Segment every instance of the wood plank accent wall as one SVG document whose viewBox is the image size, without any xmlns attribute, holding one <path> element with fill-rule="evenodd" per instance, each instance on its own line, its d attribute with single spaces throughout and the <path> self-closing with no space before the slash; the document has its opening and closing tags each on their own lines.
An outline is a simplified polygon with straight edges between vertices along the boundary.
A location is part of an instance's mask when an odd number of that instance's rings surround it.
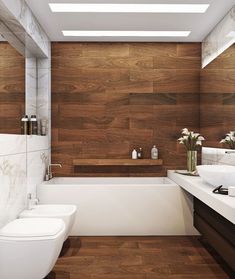
<svg viewBox="0 0 235 279">
<path fill-rule="evenodd" d="M 176 141 L 182 128 L 187 127 L 194 130 L 199 130 L 199 98 L 201 47 L 200 43 L 64 43 L 52 43 L 52 162 L 61 162 L 64 168 L 56 170 L 56 174 L 60 176 L 160 176 L 166 174 L 166 169 L 185 168 L 186 160 L 186 153 L 183 147 L 179 146 Z M 144 157 L 149 158 L 152 145 L 156 144 L 159 149 L 159 155 L 164 161 L 164 167 L 85 167 L 74 169 L 72 161 L 77 158 L 129 158 L 133 147 L 142 147 L 144 151 Z"/>
<path fill-rule="evenodd" d="M 20 134 L 20 120 L 22 116 L 25 112 L 25 61 L 24 57 L 19 54 L 9 43 L 5 42 L 0 42 L 0 133 L 16 134 Z"/>
<path fill-rule="evenodd" d="M 233 45 L 224 52 L 205 68 L 201 70 L 201 85 L 200 116 L 201 132 L 206 138 L 205 145 L 211 147 L 224 147 L 218 142 L 230 131 L 235 131 L 235 45 Z"/>
</svg>

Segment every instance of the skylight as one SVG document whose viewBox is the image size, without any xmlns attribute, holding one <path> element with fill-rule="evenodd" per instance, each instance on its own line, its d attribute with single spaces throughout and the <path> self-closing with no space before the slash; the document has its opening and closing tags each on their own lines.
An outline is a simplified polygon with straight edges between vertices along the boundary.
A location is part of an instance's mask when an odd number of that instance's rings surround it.
<svg viewBox="0 0 235 279">
<path fill-rule="evenodd" d="M 76 13 L 74 12 L 81 13 L 205 13 L 210 5 L 208 4 L 107 4 L 91 3 L 87 4 L 83 3 L 49 3 L 52 12 L 69 13 L 67 12 Z"/>
<path fill-rule="evenodd" d="M 75 30 L 65 30 L 63 31 L 62 31 L 64 36 L 77 37 L 187 37 L 190 35 L 191 31 L 115 31 L 110 31 L 112 30 L 106 31 L 100 31 L 102 30 L 96 31 Z"/>
</svg>

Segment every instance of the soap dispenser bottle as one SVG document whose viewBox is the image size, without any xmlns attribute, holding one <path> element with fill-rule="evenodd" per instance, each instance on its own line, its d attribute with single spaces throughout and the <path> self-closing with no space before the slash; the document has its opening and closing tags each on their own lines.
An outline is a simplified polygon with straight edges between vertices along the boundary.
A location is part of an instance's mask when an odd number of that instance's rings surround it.
<svg viewBox="0 0 235 279">
<path fill-rule="evenodd" d="M 151 150 L 151 158 L 155 160 L 158 159 L 158 150 L 156 146 L 157 145 L 154 145 Z"/>
<path fill-rule="evenodd" d="M 138 159 L 142 159 L 143 157 L 143 152 L 142 148 L 139 148 L 138 152 L 137 153 L 137 157 Z"/>
<path fill-rule="evenodd" d="M 31 117 L 29 123 L 29 134 L 32 135 L 37 135 L 38 133 L 38 124 L 36 115 L 31 115 Z"/>
<path fill-rule="evenodd" d="M 29 132 L 29 122 L 28 115 L 26 115 L 22 117 L 21 122 L 21 134 L 23 135 L 27 135 Z"/>
<path fill-rule="evenodd" d="M 137 153 L 136 149 L 133 149 L 132 154 L 132 159 L 137 159 Z"/>
</svg>

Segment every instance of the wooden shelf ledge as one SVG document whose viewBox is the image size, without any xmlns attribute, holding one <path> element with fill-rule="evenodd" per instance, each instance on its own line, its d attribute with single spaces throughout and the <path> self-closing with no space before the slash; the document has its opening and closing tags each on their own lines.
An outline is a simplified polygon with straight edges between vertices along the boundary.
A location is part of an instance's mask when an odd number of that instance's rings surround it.
<svg viewBox="0 0 235 279">
<path fill-rule="evenodd" d="M 135 160 L 131 159 L 74 159 L 73 161 L 73 165 L 76 166 L 160 166 L 163 164 L 163 160 L 161 159 L 156 160 L 150 159 L 139 159 Z"/>
</svg>

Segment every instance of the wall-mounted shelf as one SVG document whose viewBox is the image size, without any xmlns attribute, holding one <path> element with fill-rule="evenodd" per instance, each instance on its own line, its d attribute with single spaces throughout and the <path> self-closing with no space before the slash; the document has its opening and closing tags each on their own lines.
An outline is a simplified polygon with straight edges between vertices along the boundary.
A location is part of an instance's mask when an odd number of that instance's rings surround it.
<svg viewBox="0 0 235 279">
<path fill-rule="evenodd" d="M 160 166 L 163 164 L 163 160 L 161 159 L 156 160 L 150 159 L 139 159 L 135 160 L 131 159 L 74 159 L 73 161 L 73 165 L 76 166 Z"/>
</svg>

